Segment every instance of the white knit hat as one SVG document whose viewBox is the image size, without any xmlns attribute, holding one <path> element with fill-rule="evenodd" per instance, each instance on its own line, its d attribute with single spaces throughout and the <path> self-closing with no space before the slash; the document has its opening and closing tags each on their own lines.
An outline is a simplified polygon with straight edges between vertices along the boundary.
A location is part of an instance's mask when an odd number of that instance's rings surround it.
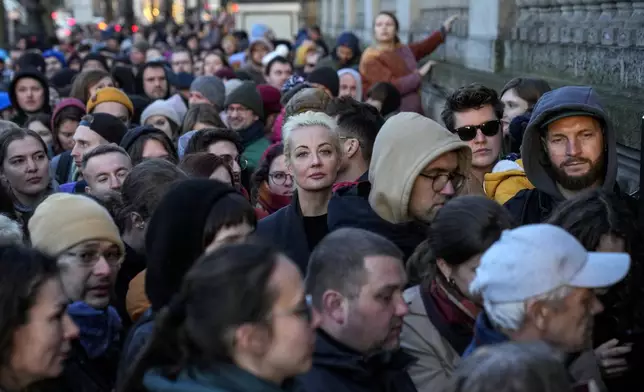
<svg viewBox="0 0 644 392">
<path fill-rule="evenodd" d="M 147 119 L 153 116 L 160 115 L 165 117 L 179 126 L 182 122 L 179 115 L 173 107 L 171 103 L 165 100 L 159 99 L 148 105 L 142 113 L 140 118 L 140 122 L 143 126 Z"/>
</svg>

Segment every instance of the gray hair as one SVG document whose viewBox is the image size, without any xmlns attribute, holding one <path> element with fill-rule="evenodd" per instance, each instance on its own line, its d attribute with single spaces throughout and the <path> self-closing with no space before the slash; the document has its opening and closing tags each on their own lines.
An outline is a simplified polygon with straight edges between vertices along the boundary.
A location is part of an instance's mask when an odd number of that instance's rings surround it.
<svg viewBox="0 0 644 392">
<path fill-rule="evenodd" d="M 377 234 L 362 229 L 352 228 L 344 228 L 335 231 L 325 237 L 316 247 L 310 257 L 305 281 L 306 287 L 306 292 L 312 296 L 313 303 L 316 308 L 321 309 L 321 302 L 323 294 L 329 290 L 339 291 L 343 296 L 350 298 L 358 296 L 360 289 L 365 283 L 365 267 L 364 262 L 366 257 L 375 256 L 389 256 L 401 260 L 401 269 L 402 265 L 403 254 L 397 246 L 387 239 Z"/>
<path fill-rule="evenodd" d="M 17 222 L 2 214 L 0 214 L 0 246 L 19 245 L 24 245 L 24 238 L 23 231 L 21 225 Z"/>
<path fill-rule="evenodd" d="M 523 301 L 507 302 L 492 302 L 483 298 L 484 306 L 487 315 L 494 326 L 498 329 L 512 331 L 516 331 L 520 329 L 524 323 L 528 306 L 537 301 L 545 301 L 555 303 L 559 302 L 572 293 L 573 288 L 566 286 L 560 286 L 554 290 L 528 299 Z M 470 285 L 470 292 L 474 295 L 482 295 L 475 285 Z"/>
<path fill-rule="evenodd" d="M 464 359 L 451 377 L 447 392 L 567 392 L 571 390 L 571 385 L 568 373 L 564 365 L 562 353 L 556 351 L 545 343 L 538 342 L 512 342 L 480 347 L 470 356 Z"/>
</svg>

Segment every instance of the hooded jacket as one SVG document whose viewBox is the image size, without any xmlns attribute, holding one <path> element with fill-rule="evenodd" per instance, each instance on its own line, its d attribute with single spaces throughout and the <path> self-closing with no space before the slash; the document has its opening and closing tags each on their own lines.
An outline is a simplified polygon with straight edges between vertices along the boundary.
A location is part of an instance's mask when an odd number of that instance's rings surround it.
<svg viewBox="0 0 644 392">
<path fill-rule="evenodd" d="M 36 112 L 40 112 L 49 114 L 51 113 L 50 100 L 50 93 L 47 81 L 44 75 L 36 70 L 29 68 L 25 70 L 17 72 L 9 87 L 10 100 L 14 105 L 17 114 L 11 121 L 22 127 L 29 115 L 34 113 L 27 113 L 24 109 L 19 106 L 16 94 L 16 88 L 19 80 L 25 78 L 31 78 L 37 80 L 42 85 L 44 93 L 42 107 Z"/>
<path fill-rule="evenodd" d="M 615 131 L 596 93 L 592 87 L 579 86 L 566 86 L 546 93 L 542 96 L 534 107 L 532 115 L 523 137 L 521 152 L 524 168 L 528 179 L 536 189 L 520 191 L 516 196 L 508 201 L 505 205 L 514 217 L 517 224 L 539 223 L 545 220 L 559 203 L 565 199 L 558 187 L 549 166 L 546 162 L 541 135 L 543 127 L 546 122 L 567 112 L 574 112 L 580 115 L 586 114 L 596 118 L 602 123 L 604 139 L 605 163 L 606 167 L 602 186 L 603 190 L 610 192 L 618 191 L 616 182 L 618 165 L 617 156 Z"/>
<path fill-rule="evenodd" d="M 374 144 L 372 158 L 369 169 L 369 180 L 372 186 L 369 196 L 369 202 L 374 211 L 383 219 L 391 223 L 398 224 L 410 222 L 415 219 L 409 215 L 409 206 L 412 188 L 420 172 L 429 164 L 444 154 L 450 152 L 458 152 L 458 172 L 463 173 L 469 173 L 471 162 L 471 151 L 468 145 L 435 121 L 416 113 L 406 112 L 395 115 L 387 120 L 379 132 Z"/>
<path fill-rule="evenodd" d="M 350 68 L 357 71 L 359 67 L 359 64 L 362 52 L 361 51 L 359 38 L 351 32 L 344 32 L 336 39 L 336 45 L 328 56 L 325 57 L 320 60 L 316 68 L 328 67 L 333 68 L 336 72 L 342 68 Z M 353 51 L 353 56 L 351 60 L 345 64 L 341 64 L 337 56 L 337 48 L 341 46 L 345 46 L 349 48 Z"/>
<path fill-rule="evenodd" d="M 147 98 L 152 99 L 145 94 L 143 79 L 144 72 L 147 68 L 152 67 L 160 67 L 164 69 L 167 86 L 166 95 L 159 99 L 167 99 L 170 97 L 170 93 L 171 87 L 169 73 L 167 68 L 164 63 L 156 61 L 152 61 L 144 64 L 139 70 L 136 75 L 136 90 L 138 94 Z"/>
</svg>

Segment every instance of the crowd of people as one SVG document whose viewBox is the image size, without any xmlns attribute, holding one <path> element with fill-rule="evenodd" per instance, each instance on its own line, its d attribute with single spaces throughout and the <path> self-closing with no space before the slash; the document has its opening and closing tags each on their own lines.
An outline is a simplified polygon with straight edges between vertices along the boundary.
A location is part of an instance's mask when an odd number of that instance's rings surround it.
<svg viewBox="0 0 644 392">
<path fill-rule="evenodd" d="M 112 27 L 87 39 L 82 30 L 52 48 L 26 37 L 0 57 L 1 84 L 0 101 L 0 327 L 0 391 L 149 392 L 209 391 L 402 392 L 639 392 L 644 364 L 644 295 L 643 254 L 637 200 L 619 188 L 616 133 L 593 87 L 566 86 L 552 90 L 544 79 L 514 78 L 499 92 L 478 83 L 457 88 L 447 98 L 440 120 L 424 117 L 418 88 L 436 63 L 422 60 L 446 40 L 456 16 L 420 42 L 400 43 L 396 15 L 380 11 L 373 23 L 373 43 L 366 48 L 352 32 L 342 33 L 330 50 L 317 26 L 302 29 L 294 40 L 279 40 L 266 25 L 255 25 L 248 34 L 227 23 L 196 26 L 157 25 L 131 35 Z"/>
</svg>

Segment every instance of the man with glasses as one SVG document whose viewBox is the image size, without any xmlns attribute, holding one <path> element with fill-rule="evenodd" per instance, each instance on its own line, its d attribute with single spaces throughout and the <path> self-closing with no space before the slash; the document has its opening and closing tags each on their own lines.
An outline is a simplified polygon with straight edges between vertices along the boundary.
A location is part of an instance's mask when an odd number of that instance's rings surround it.
<svg viewBox="0 0 644 392">
<path fill-rule="evenodd" d="M 435 214 L 447 201 L 460 193 L 464 184 L 464 175 L 470 170 L 471 154 L 469 147 L 456 136 L 434 121 L 415 113 L 400 113 L 388 119 L 376 136 L 368 173 L 368 181 L 359 182 L 351 191 L 338 190 L 337 197 L 330 199 L 328 217 L 330 230 L 346 227 L 359 227 L 382 235 L 396 244 L 405 253 L 405 260 L 412 254 L 419 243 L 426 239 L 426 225 L 431 222 Z"/>
<path fill-rule="evenodd" d="M 47 198 L 36 209 L 28 227 L 32 246 L 57 260 L 64 289 L 71 303 L 67 308 L 67 312 L 80 329 L 80 339 L 73 343 L 66 364 L 66 371 L 59 380 L 63 385 L 57 385 L 56 390 L 76 390 L 108 391 L 113 390 L 121 343 L 122 324 L 117 312 L 110 304 L 110 298 L 117 275 L 125 254 L 125 249 L 118 229 L 108 211 L 88 196 L 58 193 Z"/>
<path fill-rule="evenodd" d="M 265 137 L 263 103 L 262 99 L 256 88 L 255 82 L 244 82 L 226 97 L 225 104 L 228 125 L 231 129 L 239 134 L 244 149 L 243 156 L 248 162 L 249 171 L 254 171 L 258 164 L 264 152 L 270 145 L 270 141 Z"/>
<path fill-rule="evenodd" d="M 448 130 L 456 134 L 462 141 L 466 142 L 472 151 L 472 169 L 467 175 L 467 192 L 471 194 L 485 194 L 500 202 L 504 202 L 525 187 L 531 187 L 520 164 L 509 161 L 499 161 L 502 153 L 503 139 L 502 126 L 500 120 L 503 115 L 503 105 L 495 91 L 480 84 L 472 84 L 458 89 L 447 98 L 445 106 L 441 116 Z M 487 175 L 494 172 L 492 176 Z"/>
</svg>

